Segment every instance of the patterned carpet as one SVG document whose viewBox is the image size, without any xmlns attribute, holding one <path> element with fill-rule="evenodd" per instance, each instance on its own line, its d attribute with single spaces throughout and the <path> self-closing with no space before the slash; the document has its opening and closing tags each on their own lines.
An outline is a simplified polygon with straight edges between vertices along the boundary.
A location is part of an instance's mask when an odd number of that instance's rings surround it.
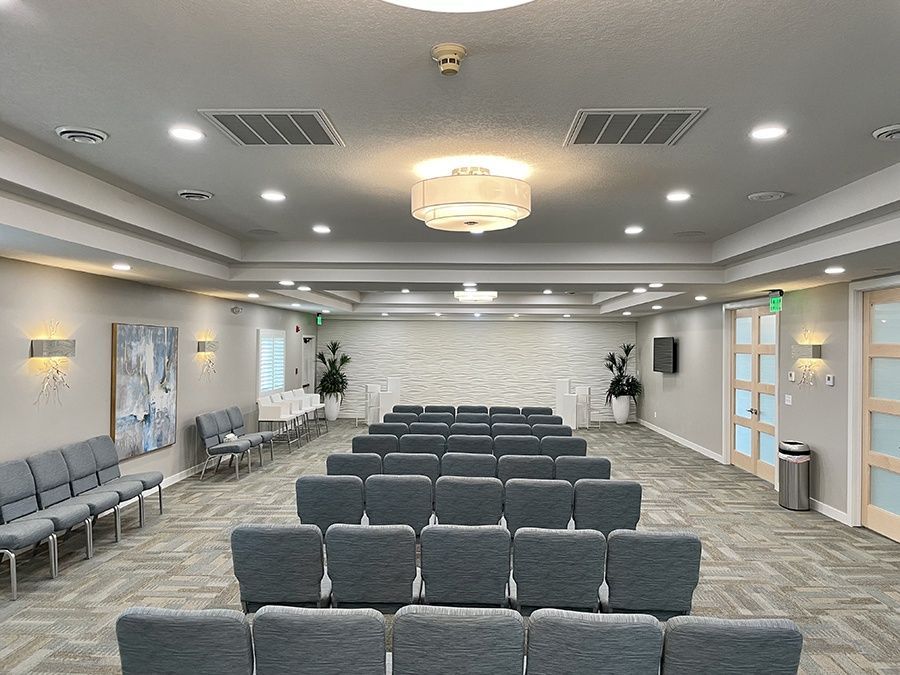
<svg viewBox="0 0 900 675">
<path fill-rule="evenodd" d="M 604 425 L 603 429 L 580 432 L 589 438 L 590 453 L 611 457 L 614 477 L 641 481 L 645 491 L 641 529 L 693 529 L 704 541 L 701 581 L 694 597 L 694 614 L 726 617 L 789 617 L 799 623 L 805 635 L 802 671 L 808 673 L 900 673 L 900 545 L 865 530 L 848 528 L 816 513 L 792 513 L 779 508 L 771 486 L 735 468 L 722 466 L 637 425 Z M 239 607 L 237 584 L 232 574 L 228 538 L 229 528 L 241 522 L 295 522 L 294 481 L 299 474 L 324 472 L 325 458 L 331 452 L 349 450 L 349 438 L 366 430 L 341 421 L 325 436 L 291 453 L 276 449 L 276 461 L 236 483 L 228 471 L 200 482 L 193 477 L 166 490 L 166 513 L 160 517 L 148 501 L 148 523 L 144 530 L 138 530 L 136 508 L 128 508 L 122 542 L 114 545 L 112 522 L 104 517 L 95 530 L 96 558 L 83 560 L 82 535 L 77 532 L 60 545 L 60 578 L 50 581 L 45 549 L 33 559 L 23 555 L 19 570 L 20 600 L 9 602 L 7 566 L 0 574 L 0 673 L 61 673 L 82 674 L 119 672 L 113 621 L 122 609 L 135 604 L 182 608 Z"/>
</svg>

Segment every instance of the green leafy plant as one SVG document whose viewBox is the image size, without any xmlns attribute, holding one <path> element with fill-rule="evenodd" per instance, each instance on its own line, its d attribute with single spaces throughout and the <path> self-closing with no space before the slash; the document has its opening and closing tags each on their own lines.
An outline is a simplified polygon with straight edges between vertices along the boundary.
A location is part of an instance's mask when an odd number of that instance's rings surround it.
<svg viewBox="0 0 900 675">
<path fill-rule="evenodd" d="M 635 344 L 625 343 L 620 346 L 621 353 L 609 352 L 605 358 L 604 365 L 612 374 L 606 396 L 606 404 L 610 405 L 613 397 L 628 396 L 636 402 L 638 396 L 644 392 L 641 382 L 635 375 L 628 373 L 628 362 L 635 348 Z"/>
<path fill-rule="evenodd" d="M 318 385 L 318 392 L 326 396 L 334 395 L 339 397 L 340 402 L 343 402 L 344 395 L 349 385 L 348 379 L 344 369 L 351 362 L 351 357 L 345 353 L 340 353 L 341 345 L 340 341 L 331 341 L 326 346 L 327 352 L 318 352 L 317 357 L 318 362 L 325 367 Z"/>
</svg>

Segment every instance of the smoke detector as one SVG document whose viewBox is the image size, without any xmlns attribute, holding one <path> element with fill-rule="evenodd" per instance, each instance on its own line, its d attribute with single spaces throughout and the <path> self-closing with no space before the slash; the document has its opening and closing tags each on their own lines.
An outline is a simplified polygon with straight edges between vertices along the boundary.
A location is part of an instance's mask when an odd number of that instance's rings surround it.
<svg viewBox="0 0 900 675">
<path fill-rule="evenodd" d="M 785 197 L 786 193 L 782 191 L 763 191 L 752 193 L 747 196 L 748 200 L 762 202 L 767 202 L 779 200 Z"/>
<path fill-rule="evenodd" d="M 459 73 L 462 59 L 467 55 L 467 51 L 465 47 L 456 43 L 441 43 L 432 47 L 431 53 L 433 60 L 437 62 L 441 74 L 447 76 L 453 76 Z"/>
<path fill-rule="evenodd" d="M 60 126 L 55 129 L 56 134 L 62 139 L 81 144 L 99 144 L 108 139 L 108 134 L 102 130 L 84 127 Z"/>
<path fill-rule="evenodd" d="M 185 200 L 194 201 L 205 201 L 211 199 L 214 195 L 209 191 L 197 189 L 183 189 L 178 191 L 178 196 Z"/>
<path fill-rule="evenodd" d="M 882 141 L 900 141 L 900 124 L 893 124 L 875 130 L 871 133 L 875 139 Z"/>
</svg>

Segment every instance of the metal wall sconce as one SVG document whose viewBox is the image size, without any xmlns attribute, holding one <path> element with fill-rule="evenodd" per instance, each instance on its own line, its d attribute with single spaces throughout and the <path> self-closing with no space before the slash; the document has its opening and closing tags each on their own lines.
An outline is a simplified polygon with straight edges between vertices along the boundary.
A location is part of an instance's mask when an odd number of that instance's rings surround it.
<svg viewBox="0 0 900 675">
<path fill-rule="evenodd" d="M 63 368 L 63 363 L 66 359 L 73 358 L 76 352 L 76 342 L 72 339 L 59 339 L 55 337 L 59 327 L 59 322 L 49 322 L 47 331 L 48 337 L 44 339 L 32 339 L 30 346 L 30 358 L 41 359 L 40 370 L 42 374 L 42 382 L 35 405 L 39 405 L 54 400 L 57 404 L 61 404 L 60 393 L 63 389 L 69 388 L 68 375 Z"/>
<path fill-rule="evenodd" d="M 822 344 L 794 344 L 791 349 L 791 355 L 794 360 L 803 359 L 822 359 Z"/>
<path fill-rule="evenodd" d="M 219 345 L 218 341 L 210 339 L 197 341 L 197 349 L 198 357 L 201 362 L 201 369 L 200 380 L 211 380 L 216 371 L 216 355 Z"/>
<path fill-rule="evenodd" d="M 31 341 L 31 352 L 30 356 L 33 358 L 74 358 L 76 351 L 76 344 L 75 340 L 48 339 L 35 339 Z"/>
</svg>

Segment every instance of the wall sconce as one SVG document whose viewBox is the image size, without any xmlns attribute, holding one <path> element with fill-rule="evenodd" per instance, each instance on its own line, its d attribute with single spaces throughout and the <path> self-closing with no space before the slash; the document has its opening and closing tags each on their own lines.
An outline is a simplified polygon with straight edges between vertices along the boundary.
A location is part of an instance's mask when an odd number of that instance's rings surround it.
<svg viewBox="0 0 900 675">
<path fill-rule="evenodd" d="M 47 332 L 47 339 L 31 339 L 30 352 L 30 357 L 40 360 L 39 368 L 42 375 L 41 386 L 34 405 L 39 405 L 54 400 L 57 404 L 61 404 L 60 393 L 63 389 L 71 388 L 68 382 L 68 375 L 63 368 L 64 360 L 75 357 L 76 347 L 75 339 L 57 339 L 56 334 L 59 329 L 59 322 L 49 322 Z"/>
<path fill-rule="evenodd" d="M 201 363 L 201 369 L 200 380 L 211 380 L 216 371 L 216 355 L 219 345 L 218 341 L 211 339 L 204 339 L 197 342 L 197 349 L 198 357 Z"/>
<path fill-rule="evenodd" d="M 75 340 L 45 339 L 35 339 L 31 341 L 31 358 L 72 358 L 75 356 L 76 346 Z"/>
<path fill-rule="evenodd" d="M 822 359 L 822 345 L 811 343 L 809 328 L 804 328 L 801 335 L 801 339 L 800 343 L 792 345 L 791 350 L 791 355 L 793 359 L 800 362 L 798 366 L 800 373 L 800 377 L 796 384 L 799 386 L 805 385 L 810 386 L 815 386 L 815 373 L 818 361 Z"/>
<path fill-rule="evenodd" d="M 805 359 L 822 359 L 822 345 L 818 344 L 794 344 L 791 349 L 791 355 L 794 360 Z"/>
</svg>

